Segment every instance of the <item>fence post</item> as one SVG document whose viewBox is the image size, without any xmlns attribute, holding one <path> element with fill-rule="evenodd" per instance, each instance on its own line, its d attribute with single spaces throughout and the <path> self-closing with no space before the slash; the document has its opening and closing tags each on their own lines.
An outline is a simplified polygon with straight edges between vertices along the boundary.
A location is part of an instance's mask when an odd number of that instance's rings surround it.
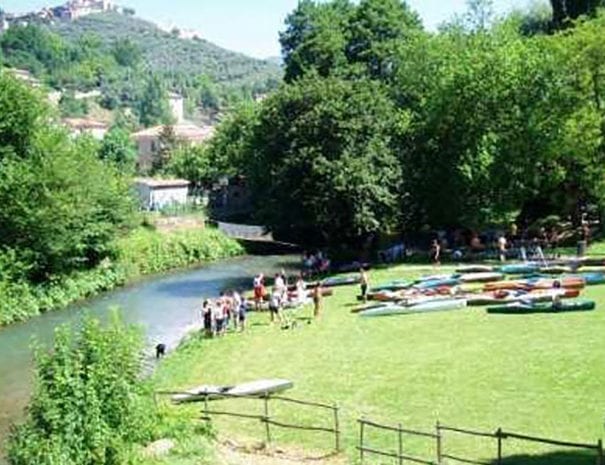
<svg viewBox="0 0 605 465">
<path fill-rule="evenodd" d="M 359 420 L 360 422 L 360 448 L 359 446 L 360 454 L 360 463 L 363 464 L 364 462 L 364 419 L 363 417 Z"/>
<path fill-rule="evenodd" d="M 399 465 L 403 465 L 403 435 L 402 426 L 400 422 L 398 425 L 398 451 L 399 459 L 398 457 Z"/>
<path fill-rule="evenodd" d="M 335 403 L 333 406 L 334 419 L 335 441 L 335 448 L 336 452 L 340 452 L 341 448 L 340 441 L 340 435 L 339 412 L 339 408 L 338 404 Z"/>
<path fill-rule="evenodd" d="M 269 394 L 265 391 L 264 398 L 264 419 L 266 434 L 266 439 L 267 445 L 270 445 L 271 441 L 270 429 L 269 418 Z"/>
<path fill-rule="evenodd" d="M 502 461 L 502 430 L 503 429 L 499 428 L 496 432 L 497 440 L 497 465 L 501 465 Z"/>
<path fill-rule="evenodd" d="M 597 460 L 598 465 L 605 465 L 605 459 L 602 439 L 599 439 L 597 443 L 598 453 L 598 462 Z"/>
<path fill-rule="evenodd" d="M 442 440 L 440 423 L 437 419 L 436 426 L 436 440 L 437 460 L 437 464 L 441 465 L 442 461 Z"/>
</svg>

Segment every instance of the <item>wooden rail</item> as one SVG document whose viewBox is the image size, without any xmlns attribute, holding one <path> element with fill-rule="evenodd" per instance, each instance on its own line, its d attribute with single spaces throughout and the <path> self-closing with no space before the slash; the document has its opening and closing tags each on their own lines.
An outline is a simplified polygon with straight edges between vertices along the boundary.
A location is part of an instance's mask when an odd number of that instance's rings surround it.
<svg viewBox="0 0 605 465">
<path fill-rule="evenodd" d="M 415 430 L 407 428 L 403 428 L 400 423 L 396 426 L 380 423 L 362 418 L 357 420 L 360 427 L 359 444 L 356 448 L 360 454 L 360 461 L 363 465 L 366 453 L 398 459 L 399 465 L 403 465 L 404 461 L 409 461 L 426 465 L 436 465 L 440 462 L 437 462 L 405 454 L 403 450 L 403 438 L 404 434 L 428 438 L 436 440 L 437 450 L 438 456 L 441 445 L 441 439 L 438 434 Z M 366 446 L 365 441 L 365 427 L 370 427 L 386 431 L 397 433 L 398 443 L 398 453 L 389 452 L 371 447 Z"/>
<path fill-rule="evenodd" d="M 338 453 L 341 449 L 341 435 L 339 417 L 340 407 L 336 404 L 328 405 L 330 404 L 309 401 L 281 396 L 273 396 L 269 393 L 262 393 L 264 394 L 254 396 L 244 395 L 225 395 L 221 394 L 217 397 L 209 396 L 200 396 L 200 401 L 203 400 L 204 406 L 201 419 L 207 421 L 211 421 L 213 416 L 215 415 L 257 420 L 265 425 L 265 437 L 268 445 L 272 442 L 271 426 L 287 429 L 295 429 L 303 431 L 329 433 L 334 435 L 334 450 Z M 270 408 L 270 401 L 278 401 L 326 410 L 330 410 L 333 414 L 332 420 L 334 422 L 332 427 L 313 425 L 303 425 L 283 422 L 271 417 Z M 235 399 L 234 398 L 263 400 L 263 414 L 253 414 L 242 412 L 215 410 L 209 408 L 209 400 L 215 402 L 220 400 Z M 183 394 L 166 392 L 162 394 Z"/>
</svg>

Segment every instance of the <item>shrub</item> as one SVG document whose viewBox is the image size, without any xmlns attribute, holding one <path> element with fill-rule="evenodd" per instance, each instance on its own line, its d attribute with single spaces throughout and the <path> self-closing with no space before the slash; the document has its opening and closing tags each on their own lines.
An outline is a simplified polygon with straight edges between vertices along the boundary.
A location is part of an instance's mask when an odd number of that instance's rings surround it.
<svg viewBox="0 0 605 465">
<path fill-rule="evenodd" d="M 116 312 L 111 325 L 103 329 L 97 319 L 85 319 L 81 331 L 76 332 L 68 326 L 58 327 L 52 352 L 37 347 L 35 361 L 35 388 L 25 422 L 14 428 L 8 442 L 8 460 L 13 465 L 44 465 L 48 464 L 77 465 L 110 465 L 123 463 L 135 444 L 154 439 L 154 425 L 159 422 L 149 386 L 140 380 L 141 366 L 140 352 L 142 339 L 137 329 L 123 325 Z"/>
</svg>

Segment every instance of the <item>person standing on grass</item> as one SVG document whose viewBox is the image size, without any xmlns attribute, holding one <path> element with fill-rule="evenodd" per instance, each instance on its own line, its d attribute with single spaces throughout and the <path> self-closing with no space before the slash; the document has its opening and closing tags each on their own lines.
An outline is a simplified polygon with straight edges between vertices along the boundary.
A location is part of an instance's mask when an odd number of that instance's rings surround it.
<svg viewBox="0 0 605 465">
<path fill-rule="evenodd" d="M 312 293 L 313 303 L 314 304 L 313 315 L 314 319 L 318 319 L 321 317 L 323 293 L 322 284 L 320 280 L 314 288 Z"/>
<path fill-rule="evenodd" d="M 280 273 L 277 273 L 274 278 L 273 293 L 277 293 L 281 302 L 284 302 L 287 295 L 287 287 L 283 277 Z"/>
<path fill-rule="evenodd" d="M 213 329 L 212 333 L 213 337 L 219 336 L 221 334 L 223 321 L 223 313 L 222 308 L 219 301 L 213 301 L 211 304 L 211 309 L 213 324 Z"/>
<path fill-rule="evenodd" d="M 206 337 L 211 337 L 213 333 L 212 328 L 212 308 L 210 303 L 208 300 L 204 300 L 201 311 L 202 315 L 204 333 L 205 333 Z"/>
<path fill-rule="evenodd" d="M 369 279 L 368 275 L 366 271 L 362 266 L 359 271 L 360 271 L 360 280 L 361 296 L 364 303 L 368 302 L 367 301 L 367 294 L 369 283 Z"/>
<path fill-rule="evenodd" d="M 506 261 L 506 252 L 507 242 L 506 238 L 504 234 L 501 234 L 498 238 L 498 245 L 500 263 Z"/>
<path fill-rule="evenodd" d="M 261 272 L 260 274 L 255 277 L 253 283 L 254 294 L 255 308 L 256 311 L 260 311 L 262 307 L 262 303 L 265 295 L 264 276 Z"/>
<path fill-rule="evenodd" d="M 296 284 L 296 297 L 299 304 L 302 305 L 305 303 L 307 295 L 305 281 L 304 281 L 302 273 L 301 273 L 298 278 Z"/>
<path fill-rule="evenodd" d="M 441 248 L 437 239 L 434 239 L 431 244 L 429 255 L 431 262 L 434 266 L 439 266 L 440 264 L 440 254 Z"/>
</svg>

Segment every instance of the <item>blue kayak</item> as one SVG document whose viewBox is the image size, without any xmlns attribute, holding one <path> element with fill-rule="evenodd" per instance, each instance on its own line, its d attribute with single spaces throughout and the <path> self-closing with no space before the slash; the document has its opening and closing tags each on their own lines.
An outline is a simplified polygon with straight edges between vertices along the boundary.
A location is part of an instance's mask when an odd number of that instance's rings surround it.
<svg viewBox="0 0 605 465">
<path fill-rule="evenodd" d="M 454 286 L 460 284 L 460 280 L 456 278 L 447 278 L 443 279 L 439 279 L 423 281 L 418 283 L 414 285 L 415 288 L 420 289 L 430 289 L 439 287 L 443 287 Z"/>
<path fill-rule="evenodd" d="M 521 274 L 530 274 L 539 271 L 540 265 L 533 263 L 522 263 L 518 264 L 503 265 L 498 270 L 498 271 L 505 274 L 514 274 L 512 275 Z"/>
<path fill-rule="evenodd" d="M 563 278 L 580 278 L 584 279 L 587 285 L 596 285 L 605 284 L 605 273 L 599 272 L 583 272 L 581 273 L 564 275 Z"/>
</svg>

